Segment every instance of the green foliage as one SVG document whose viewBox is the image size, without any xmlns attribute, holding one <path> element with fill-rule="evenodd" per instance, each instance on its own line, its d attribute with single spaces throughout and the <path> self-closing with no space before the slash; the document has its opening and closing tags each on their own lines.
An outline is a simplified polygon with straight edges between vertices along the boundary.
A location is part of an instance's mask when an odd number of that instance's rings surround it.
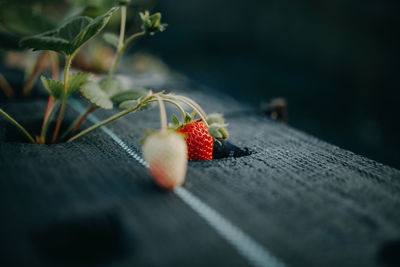
<svg viewBox="0 0 400 267">
<path fill-rule="evenodd" d="M 175 114 L 172 114 L 172 118 L 171 119 L 172 125 L 176 128 L 178 128 L 180 126 L 180 122 L 178 118 Z"/>
<path fill-rule="evenodd" d="M 133 107 L 135 107 L 135 100 L 138 104 L 139 103 L 145 98 L 151 94 L 151 91 L 150 91 L 143 89 L 130 89 L 132 90 L 127 90 L 118 94 L 114 95 L 111 99 L 117 104 L 119 109 L 129 109 Z M 149 103 L 145 104 L 138 110 L 142 111 L 147 110 L 154 108 L 157 104 L 153 102 Z"/>
<path fill-rule="evenodd" d="M 225 120 L 222 114 L 216 113 L 212 113 L 214 114 L 209 114 L 207 117 L 208 129 L 211 136 L 218 139 L 226 139 L 230 136 L 226 128 L 229 125 L 225 123 Z"/>
<path fill-rule="evenodd" d="M 35 34 L 49 30 L 53 28 L 55 24 L 47 17 L 42 15 L 34 12 L 31 8 L 15 3 L 9 3 L 0 5 L 0 21 L 3 26 L 9 31 L 22 36 L 26 36 Z"/>
<path fill-rule="evenodd" d="M 118 47 L 119 39 L 117 35 L 113 33 L 105 33 L 104 35 L 103 33 L 103 38 L 105 42 L 112 46 L 116 48 Z"/>
<path fill-rule="evenodd" d="M 152 35 L 156 33 L 156 32 L 160 32 L 164 31 L 167 25 L 161 23 L 161 13 L 155 13 L 151 15 L 148 11 L 143 12 L 145 13 L 140 13 L 140 17 L 142 21 L 142 28 L 145 33 L 148 34 Z"/>
<path fill-rule="evenodd" d="M 31 48 L 34 50 L 50 50 L 58 52 L 66 56 L 72 55 L 83 45 L 98 34 L 105 26 L 108 22 L 112 14 L 117 8 L 112 8 L 105 14 L 94 19 L 87 17 L 75 17 L 58 28 L 54 30 L 49 31 L 29 37 L 24 38 L 20 41 L 20 45 L 24 47 Z"/>
<path fill-rule="evenodd" d="M 219 127 L 218 127 L 215 125 L 210 125 L 208 128 L 210 135 L 215 138 L 220 139 L 224 136 L 219 132 Z"/>
<path fill-rule="evenodd" d="M 143 99 L 142 96 L 141 98 L 130 100 L 124 101 L 117 107 L 120 109 L 124 110 L 133 108 L 137 106 Z M 149 110 L 155 107 L 156 105 L 156 103 L 152 102 L 148 103 L 147 103 L 141 106 L 139 110 L 142 111 Z"/>
<path fill-rule="evenodd" d="M 88 99 L 91 103 L 101 107 L 105 109 L 111 109 L 113 108 L 113 104 L 108 94 L 104 91 L 102 89 L 98 83 L 94 82 L 88 82 L 81 87 L 81 92 L 84 97 Z"/>
<path fill-rule="evenodd" d="M 129 100 L 122 102 L 119 106 L 118 108 L 123 110 L 127 109 L 131 109 L 136 107 L 141 103 L 137 100 Z"/>
<path fill-rule="evenodd" d="M 120 81 L 116 79 L 111 79 L 106 89 L 105 87 L 107 82 L 106 78 L 98 83 L 94 82 L 89 82 L 85 84 L 81 87 L 81 91 L 82 95 L 86 98 L 93 104 L 101 107 L 107 109 L 112 109 L 115 103 L 120 109 L 125 109 L 129 108 L 134 107 L 143 99 L 148 95 L 148 91 L 144 89 L 134 89 L 126 90 Z M 149 108 L 153 107 L 154 103 L 150 103 L 143 106 L 141 110 L 149 109 Z"/>
<path fill-rule="evenodd" d="M 191 123 L 192 119 L 191 114 L 190 114 L 186 112 L 184 119 L 184 123 L 187 124 Z"/>
<path fill-rule="evenodd" d="M 64 94 L 64 84 L 61 82 L 55 80 L 49 79 L 47 79 L 43 76 L 41 76 L 41 80 L 43 85 L 48 92 L 56 99 L 59 100 L 63 98 Z"/>
<path fill-rule="evenodd" d="M 83 85 L 88 81 L 91 75 L 90 73 L 75 73 L 77 74 L 73 74 L 68 77 L 68 93 L 69 95 L 75 92 L 76 91 Z"/>
<path fill-rule="evenodd" d="M 125 101 L 132 100 L 136 100 L 142 97 L 145 97 L 148 93 L 148 91 L 144 89 L 130 89 L 132 90 L 127 90 L 114 95 L 111 98 L 112 101 L 118 105 Z"/>
<path fill-rule="evenodd" d="M 225 120 L 222 114 L 218 113 L 214 113 L 207 115 L 207 123 L 211 125 L 211 124 L 215 123 L 220 124 L 224 124 L 225 122 Z"/>
<path fill-rule="evenodd" d="M 101 9 L 107 9 L 111 8 L 117 4 L 117 1 L 115 0 L 69 0 L 67 1 L 76 6 L 89 7 Z"/>
<path fill-rule="evenodd" d="M 1 27 L 0 34 L 0 48 L 8 50 L 17 50 L 21 49 L 19 45 L 19 41 L 24 37 L 46 31 L 53 28 L 55 24 L 48 18 L 31 10 L 31 9 L 19 3 L 8 2 L 0 5 L 0 23 Z"/>
<path fill-rule="evenodd" d="M 121 92 L 125 91 L 125 89 L 122 84 L 118 79 L 114 78 L 111 78 L 107 86 L 107 79 L 103 79 L 99 84 L 102 89 L 106 92 L 109 97 L 112 97 L 117 94 Z"/>
</svg>

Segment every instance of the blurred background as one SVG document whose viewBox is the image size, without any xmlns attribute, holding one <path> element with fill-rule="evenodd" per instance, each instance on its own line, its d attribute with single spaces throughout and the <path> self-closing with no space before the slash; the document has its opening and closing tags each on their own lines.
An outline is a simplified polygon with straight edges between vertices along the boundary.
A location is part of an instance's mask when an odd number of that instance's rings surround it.
<svg viewBox="0 0 400 267">
<path fill-rule="evenodd" d="M 169 25 L 166 31 L 151 38 L 143 38 L 131 49 L 130 53 L 145 52 L 158 56 L 172 69 L 183 73 L 199 83 L 231 95 L 255 107 L 275 97 L 284 97 L 288 103 L 290 125 L 339 146 L 389 165 L 400 168 L 400 140 L 399 113 L 400 96 L 398 83 L 400 55 L 400 32 L 399 1 L 390 0 L 378 1 L 335 0 L 331 1 L 277 0 L 252 0 L 244 2 L 236 0 L 170 1 L 141 0 L 132 2 L 130 12 L 135 14 L 129 23 L 131 33 L 137 28 L 138 11 L 146 9 L 162 12 L 164 21 Z M 38 3 L 53 3 L 53 5 L 39 10 L 44 13 L 56 13 L 68 6 L 64 1 L 57 2 L 56 8 L 53 1 L 19 1 L 29 8 L 37 8 Z M 70 1 L 79 6 L 82 1 L 85 5 L 111 2 L 106 0 Z M 0 22 L 6 24 L 5 13 L 0 18 Z M 109 26 L 118 29 L 118 22 Z M 10 1 L 0 1 L 9 5 Z M 89 14 L 94 10 L 85 10 Z M 108 53 L 103 50 L 100 55 Z"/>
<path fill-rule="evenodd" d="M 162 0 L 155 6 L 155 10 L 162 12 L 169 27 L 165 33 L 157 35 L 155 40 L 144 40 L 136 47 L 158 55 L 174 68 L 203 84 L 232 95 L 255 106 L 262 101 L 281 96 L 287 99 L 289 111 L 289 124 L 329 142 L 389 165 L 400 168 L 400 131 L 399 122 L 400 88 L 399 84 L 400 40 L 400 2 L 392 0 L 376 1 L 339 0 L 327 1 L 280 0 L 252 0 L 243 2 L 238 0 L 168 1 Z"/>
</svg>

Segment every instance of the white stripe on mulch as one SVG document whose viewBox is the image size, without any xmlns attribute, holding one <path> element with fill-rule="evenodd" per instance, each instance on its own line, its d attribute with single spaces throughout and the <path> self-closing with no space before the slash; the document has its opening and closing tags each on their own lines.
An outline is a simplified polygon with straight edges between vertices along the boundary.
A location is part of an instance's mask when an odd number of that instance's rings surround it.
<svg viewBox="0 0 400 267">
<path fill-rule="evenodd" d="M 185 203 L 190 207 L 202 218 L 224 239 L 236 249 L 238 253 L 248 260 L 251 265 L 258 267 L 283 267 L 286 265 L 275 257 L 265 248 L 252 238 L 211 207 L 183 187 L 179 187 L 174 190 L 174 193 Z M 134 151 L 124 142 L 109 129 L 103 125 L 100 129 L 116 142 L 120 147 L 143 166 L 147 168 L 149 167 L 148 163 L 137 153 Z M 85 113 L 85 109 L 77 100 L 71 99 L 70 104 L 75 110 L 81 114 Z M 91 114 L 86 118 L 90 121 L 95 124 L 101 121 L 98 118 Z"/>
</svg>

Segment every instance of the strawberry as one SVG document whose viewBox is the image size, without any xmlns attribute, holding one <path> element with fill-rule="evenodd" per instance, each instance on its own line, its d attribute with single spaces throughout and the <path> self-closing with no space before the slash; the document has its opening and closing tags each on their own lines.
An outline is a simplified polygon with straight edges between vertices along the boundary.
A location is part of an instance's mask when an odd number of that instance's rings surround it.
<svg viewBox="0 0 400 267">
<path fill-rule="evenodd" d="M 186 143 L 188 150 L 188 156 L 189 160 L 213 160 L 213 148 L 214 142 L 213 138 L 210 134 L 205 123 L 200 120 L 196 120 L 182 126 L 177 132 L 184 134 Z"/>
<path fill-rule="evenodd" d="M 154 180 L 161 187 L 170 190 L 184 183 L 187 166 L 187 148 L 183 137 L 175 131 L 166 130 L 157 132 L 147 137 L 142 148 L 144 158 L 148 163 L 150 172 Z"/>
</svg>

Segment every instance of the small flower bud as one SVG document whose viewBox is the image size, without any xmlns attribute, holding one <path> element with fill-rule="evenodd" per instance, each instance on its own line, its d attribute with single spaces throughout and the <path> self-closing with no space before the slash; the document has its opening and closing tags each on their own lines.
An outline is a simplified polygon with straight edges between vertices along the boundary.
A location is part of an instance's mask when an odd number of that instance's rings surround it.
<svg viewBox="0 0 400 267">
<path fill-rule="evenodd" d="M 157 32 L 161 32 L 164 31 L 167 25 L 161 23 L 161 13 L 155 13 L 151 15 L 150 15 L 148 11 L 143 12 L 145 13 L 140 13 L 140 17 L 142 21 L 142 29 L 146 32 L 144 33 L 152 35 Z"/>
</svg>

